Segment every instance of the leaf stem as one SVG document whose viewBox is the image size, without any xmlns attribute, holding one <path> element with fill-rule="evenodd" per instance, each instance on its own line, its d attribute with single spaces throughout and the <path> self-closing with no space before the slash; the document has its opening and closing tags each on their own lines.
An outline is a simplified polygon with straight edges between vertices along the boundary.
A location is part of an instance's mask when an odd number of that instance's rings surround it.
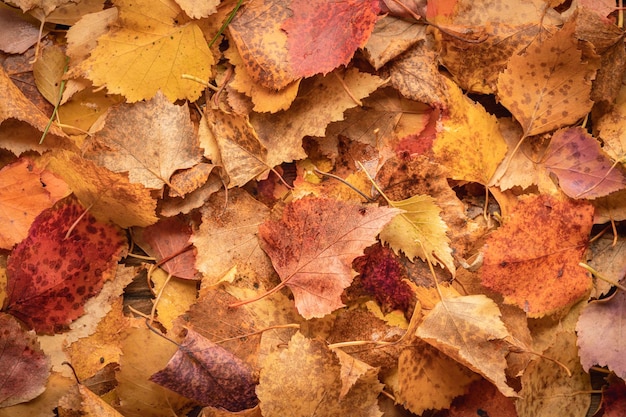
<svg viewBox="0 0 626 417">
<path fill-rule="evenodd" d="M 612 280 L 604 276 L 604 275 L 587 264 L 581 261 L 578 265 L 582 267 L 591 273 L 599 279 L 600 279 L 623 291 L 626 291 L 626 287 L 625 287 L 618 282 Z"/>
<path fill-rule="evenodd" d="M 60 83 L 59 91 L 58 95 L 58 99 L 53 110 L 53 112 L 45 128 L 39 143 L 41 146 L 54 120 L 57 116 L 59 107 L 61 102 L 63 93 L 65 89 L 66 80 L 62 79 Z M 66 57 L 65 65 L 63 70 L 63 74 L 67 74 L 69 63 L 69 57 Z"/>
<path fill-rule="evenodd" d="M 354 191 L 357 193 L 367 201 L 371 203 L 375 202 L 376 200 L 369 197 L 364 193 L 353 185 L 348 182 L 342 178 L 336 175 L 326 172 L 320 170 L 316 167 L 314 167 L 314 172 L 318 173 L 318 174 L 332 178 L 337 180 L 341 182 L 349 187 Z"/>
</svg>

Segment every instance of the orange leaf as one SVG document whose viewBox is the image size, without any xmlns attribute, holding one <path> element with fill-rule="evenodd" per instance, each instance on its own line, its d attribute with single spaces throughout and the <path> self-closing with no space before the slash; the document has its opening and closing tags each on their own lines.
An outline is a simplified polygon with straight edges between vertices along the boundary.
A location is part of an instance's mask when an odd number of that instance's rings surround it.
<svg viewBox="0 0 626 417">
<path fill-rule="evenodd" d="M 578 264 L 586 248 L 593 221 L 593 206 L 587 203 L 566 200 L 560 201 L 546 195 L 523 198 L 512 213 L 508 221 L 491 235 L 487 242 L 482 269 L 482 284 L 504 295 L 506 303 L 518 305 L 531 317 L 540 317 L 567 308 L 587 294 L 592 284 L 591 278 Z"/>
<path fill-rule="evenodd" d="M 323 198 L 314 198 L 308 197 L 291 203 L 285 207 L 281 220 L 264 222 L 259 228 L 263 248 L 268 254 L 282 281 L 292 290 L 299 313 L 306 318 L 321 317 L 342 306 L 341 293 L 352 281 L 351 265 L 353 260 L 362 253 L 365 248 L 375 243 L 375 238 L 384 225 L 390 221 L 400 210 L 378 207 L 366 207 Z"/>
</svg>

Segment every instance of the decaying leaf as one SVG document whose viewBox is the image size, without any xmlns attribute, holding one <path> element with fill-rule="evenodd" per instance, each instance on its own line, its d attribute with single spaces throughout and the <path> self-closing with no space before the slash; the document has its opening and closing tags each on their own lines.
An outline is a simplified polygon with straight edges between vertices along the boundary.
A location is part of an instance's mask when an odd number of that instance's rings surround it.
<svg viewBox="0 0 626 417">
<path fill-rule="evenodd" d="M 259 227 L 262 248 L 270 256 L 273 265 L 282 280 L 293 292 L 299 313 L 306 318 L 321 317 L 343 306 L 340 296 L 344 288 L 348 287 L 352 281 L 351 266 L 352 262 L 368 246 L 375 242 L 375 237 L 384 225 L 400 212 L 400 210 L 378 207 L 359 206 L 325 198 L 303 198 L 287 205 L 283 212 L 282 219 L 278 221 L 267 221 Z"/>
<path fill-rule="evenodd" d="M 151 376 L 150 380 L 192 399 L 206 406 L 221 408 L 236 412 L 254 407 L 258 401 L 255 394 L 256 378 L 251 368 L 244 362 L 229 352 L 189 328 L 187 334 L 176 353 L 168 363 L 167 367 Z"/>
<path fill-rule="evenodd" d="M 40 333 L 50 334 L 64 330 L 69 323 L 82 315 L 83 305 L 87 299 L 99 293 L 105 281 L 115 273 L 115 266 L 125 248 L 125 238 L 116 226 L 99 222 L 81 205 L 73 198 L 68 197 L 42 213 L 35 219 L 29 231 L 29 236 L 15 248 L 7 264 L 7 272 L 9 279 L 7 287 L 8 298 L 5 311 L 19 318 Z"/>
<path fill-rule="evenodd" d="M 40 349 L 39 344 L 33 331 L 28 331 L 13 317 L 5 313 L 0 313 L 0 331 L 3 335 L 0 339 L 0 379 L 2 383 L 0 387 L 0 408 L 6 407 L 31 400 L 41 394 L 46 389 L 46 382 L 50 373 L 49 366 L 49 360 Z"/>
</svg>

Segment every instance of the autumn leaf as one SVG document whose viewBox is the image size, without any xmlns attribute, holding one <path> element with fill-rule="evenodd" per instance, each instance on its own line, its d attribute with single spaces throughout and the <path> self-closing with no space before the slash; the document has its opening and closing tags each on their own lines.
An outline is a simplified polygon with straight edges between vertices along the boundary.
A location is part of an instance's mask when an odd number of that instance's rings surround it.
<svg viewBox="0 0 626 417">
<path fill-rule="evenodd" d="M 179 217 L 173 217 L 164 219 L 155 224 L 143 229 L 136 229 L 135 239 L 140 246 L 151 256 L 155 257 L 159 266 L 170 274 L 179 278 L 188 279 L 197 279 L 197 271 L 195 268 L 195 251 L 190 245 L 190 241 L 192 234 L 191 226 L 184 222 Z"/>
<path fill-rule="evenodd" d="M 620 378 L 626 378 L 626 364 L 623 359 L 626 348 L 623 337 L 624 324 L 622 319 L 626 306 L 626 298 L 623 291 L 619 291 L 609 299 L 600 301 L 595 301 L 585 306 L 576 324 L 577 344 L 580 350 L 580 361 L 584 370 L 588 370 L 594 365 L 606 366 Z"/>
<path fill-rule="evenodd" d="M 553 361 L 535 360 L 529 365 L 521 378 L 522 388 L 520 392 L 520 398 L 516 404 L 518 415 L 526 416 L 553 415 L 584 415 L 589 408 L 591 397 L 586 395 L 577 395 L 581 392 L 586 392 L 591 389 L 590 377 L 582 368 L 577 358 L 576 335 L 572 332 L 560 332 L 556 338 L 556 342 L 543 354 Z M 569 369 L 570 375 L 564 370 L 563 366 Z"/>
<path fill-rule="evenodd" d="M 390 206 L 403 210 L 403 212 L 391 220 L 383 229 L 380 234 L 381 241 L 389 244 L 397 254 L 401 250 L 408 258 L 412 260 L 418 257 L 424 261 L 430 262 L 444 266 L 454 275 L 456 269 L 452 255 L 452 250 L 449 245 L 450 241 L 446 234 L 447 226 L 440 217 L 440 210 L 432 197 L 425 195 L 416 195 L 408 199 L 400 201 L 388 200 Z"/>
<path fill-rule="evenodd" d="M 485 111 L 481 105 L 472 101 L 463 94 L 459 87 L 448 81 L 446 110 L 437 124 L 437 135 L 433 145 L 433 151 L 438 162 L 447 167 L 452 178 L 460 180 L 472 181 L 487 185 L 506 153 L 507 147 L 499 129 L 497 119 Z M 459 153 L 463 154 L 463 157 L 459 157 Z"/>
<path fill-rule="evenodd" d="M 619 167 L 615 167 L 601 149 L 597 140 L 580 127 L 561 129 L 554 133 L 542 162 L 548 171 L 554 173 L 558 179 L 559 187 L 570 197 L 577 199 L 582 198 L 591 199 L 604 196 L 626 187 L 626 178 Z"/>
<path fill-rule="evenodd" d="M 396 400 L 413 413 L 420 415 L 427 410 L 449 408 L 454 398 L 465 393 L 470 383 L 478 378 L 476 374 L 450 357 L 424 342 L 418 342 L 402 352 L 398 361 L 398 379 L 399 389 L 396 395 Z"/>
<path fill-rule="evenodd" d="M 317 414 L 326 416 L 353 415 L 377 417 L 381 415 L 376 398 L 382 387 L 379 382 L 370 380 L 353 387 L 342 399 L 339 395 L 342 386 L 340 362 L 336 355 L 321 341 L 307 339 L 300 333 L 296 333 L 292 338 L 287 348 L 268 355 L 262 365 L 259 384 L 257 391 L 263 416 L 274 417 L 289 415 L 295 417 L 303 417 Z M 299 399 L 294 403 L 293 398 Z M 303 373 L 304 368 L 308 371 Z"/>
<path fill-rule="evenodd" d="M 503 396 L 496 388 L 496 387 L 484 379 L 472 383 L 469 387 L 469 393 L 462 397 L 455 399 L 450 408 L 450 417 L 467 417 L 477 415 L 482 411 L 486 412 L 489 415 L 497 415 L 500 417 L 518 417 L 513 399 Z"/>
<path fill-rule="evenodd" d="M 522 199 L 506 223 L 492 234 L 487 241 L 481 274 L 482 284 L 504 295 L 506 303 L 515 304 L 526 312 L 529 317 L 538 317 L 566 309 L 589 293 L 591 286 L 591 279 L 583 268 L 578 265 L 587 245 L 593 219 L 593 207 L 587 203 L 568 200 L 558 200 L 545 194 Z"/>
<path fill-rule="evenodd" d="M 83 147 L 83 153 L 86 158 L 92 160 L 114 172 L 128 172 L 130 181 L 140 183 L 149 188 L 160 189 L 165 184 L 171 185 L 169 180 L 174 171 L 190 167 L 199 162 L 202 155 L 189 118 L 188 105 L 179 106 L 169 103 L 163 94 L 157 93 L 155 97 L 149 101 L 133 105 L 123 104 L 115 107 L 108 112 L 104 127 L 86 141 Z M 128 124 L 135 126 L 131 133 L 127 128 Z"/>
<path fill-rule="evenodd" d="M 7 289 L 8 299 L 4 310 L 25 322 L 39 333 L 50 334 L 61 331 L 71 322 L 83 314 L 83 305 L 87 299 L 99 293 L 105 281 L 115 273 L 115 266 L 125 248 L 125 240 L 118 228 L 112 225 L 100 223 L 92 216 L 73 198 L 67 198 L 41 213 L 34 221 L 29 231 L 29 236 L 14 249 L 7 263 L 7 272 L 9 279 Z"/>
<path fill-rule="evenodd" d="M 343 306 L 340 296 L 344 288 L 348 287 L 352 281 L 351 266 L 352 262 L 368 246 L 375 243 L 375 238 L 382 227 L 401 211 L 379 207 L 360 206 L 323 198 L 303 198 L 287 205 L 283 212 L 282 219 L 266 221 L 259 228 L 262 249 L 270 256 L 273 265 L 284 284 L 290 288 L 293 293 L 298 311 L 304 318 L 321 317 Z"/>
<path fill-rule="evenodd" d="M 3 382 L 0 387 L 0 408 L 10 406 L 29 401 L 44 392 L 49 374 L 50 361 L 40 348 L 34 332 L 25 330 L 17 320 L 8 314 L 0 313 L 0 330 L 3 336 L 0 340 L 0 378 Z"/>
<path fill-rule="evenodd" d="M 66 184 L 50 172 L 37 167 L 27 158 L 22 158 L 17 161 L 0 169 L 0 220 L 5 226 L 0 231 L 0 248 L 9 249 L 27 236 L 31 223 L 40 212 L 50 207 L 60 199 L 68 195 L 69 191 Z"/>
<path fill-rule="evenodd" d="M 177 24 L 177 16 L 182 10 L 173 0 L 161 0 L 155 3 L 150 2 L 118 0 L 114 3 L 119 9 L 119 27 L 98 38 L 98 45 L 91 53 L 89 58 L 79 65 L 95 86 L 106 86 L 110 92 L 124 95 L 129 102 L 152 99 L 160 89 L 170 102 L 180 99 L 186 99 L 193 101 L 200 97 L 202 90 L 201 85 L 194 81 L 182 79 L 182 74 L 189 74 L 202 79 L 207 79 L 211 75 L 214 59 L 202 32 L 195 23 Z"/>
<path fill-rule="evenodd" d="M 48 167 L 51 171 L 63 179 L 82 203 L 87 207 L 93 216 L 102 221 L 110 221 L 122 227 L 139 226 L 147 226 L 154 223 L 159 219 L 155 216 L 156 202 L 151 196 L 149 190 L 140 184 L 130 183 L 126 175 L 115 173 L 97 165 L 91 161 L 69 152 L 53 152 Z"/>
<path fill-rule="evenodd" d="M 187 334 L 176 353 L 168 363 L 167 367 L 151 376 L 150 380 L 205 405 L 236 412 L 254 407 L 258 401 L 255 394 L 256 378 L 251 368 L 234 355 L 189 328 Z"/>
<path fill-rule="evenodd" d="M 477 295 L 446 297 L 442 298 L 425 318 L 418 328 L 416 335 L 433 346 L 472 370 L 480 374 L 490 381 L 506 396 L 513 397 L 518 396 L 507 383 L 505 375 L 507 348 L 503 341 L 509 334 L 500 317 L 501 313 L 494 301 L 481 294 Z"/>
<path fill-rule="evenodd" d="M 347 64 L 358 47 L 364 46 L 373 30 L 380 10 L 379 2 L 371 0 L 351 0 L 343 2 L 336 2 L 301 0 L 292 0 L 289 7 L 293 14 L 283 23 L 282 28 L 287 34 L 287 47 L 289 51 L 289 62 L 294 74 L 300 77 L 308 77 L 319 73 L 326 74 L 339 66 Z"/>
<path fill-rule="evenodd" d="M 77 384 L 71 388 L 65 396 L 59 400 L 60 415 L 73 415 L 72 413 L 79 415 L 110 417 L 124 417 L 104 400 L 90 390 L 85 386 L 81 384 Z"/>
<path fill-rule="evenodd" d="M 596 69 L 591 63 L 582 60 L 577 41 L 574 37 L 574 25 L 567 25 L 549 38 L 537 37 L 523 55 L 513 55 L 508 62 L 506 70 L 500 74 L 497 85 L 499 101 L 511 112 L 521 125 L 525 136 L 537 135 L 575 122 L 589 112 L 593 103 L 589 98 L 591 87 L 591 81 L 594 77 Z M 561 108 L 562 103 L 568 103 L 567 108 Z"/>
</svg>

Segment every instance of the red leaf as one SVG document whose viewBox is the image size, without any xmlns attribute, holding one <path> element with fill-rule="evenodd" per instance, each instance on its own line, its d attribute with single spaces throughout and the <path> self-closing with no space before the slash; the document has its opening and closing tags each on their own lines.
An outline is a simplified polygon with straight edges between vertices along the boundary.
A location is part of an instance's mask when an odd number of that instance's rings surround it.
<svg viewBox="0 0 626 417">
<path fill-rule="evenodd" d="M 338 2 L 322 0 L 292 0 L 290 8 L 293 12 L 293 16 L 284 22 L 283 29 L 287 32 L 290 61 L 294 73 L 299 76 L 307 77 L 320 73 L 326 74 L 336 68 L 349 62 L 357 48 L 366 44 L 373 30 L 380 10 L 379 0 L 350 0 Z"/>
<path fill-rule="evenodd" d="M 44 211 L 35 219 L 29 231 L 29 235 L 15 248 L 7 263 L 8 282 L 7 287 L 8 301 L 6 311 L 25 322 L 39 333 L 50 334 L 61 331 L 70 323 L 83 314 L 83 305 L 87 299 L 99 293 L 105 281 L 114 273 L 117 262 L 121 256 L 125 242 L 125 238 L 117 227 L 99 222 L 87 212 L 78 222 L 67 239 L 66 234 L 74 222 L 85 213 L 85 209 L 71 196 L 61 201 L 51 208 Z"/>
<path fill-rule="evenodd" d="M 597 140 L 580 127 L 576 127 L 557 130 L 554 134 L 547 150 L 544 164 L 548 170 L 558 177 L 560 187 L 564 193 L 573 198 L 593 199 L 599 197 L 605 196 L 626 186 L 626 178 L 618 167 L 612 168 L 612 163 L 601 149 Z"/>
<path fill-rule="evenodd" d="M 255 407 L 258 401 L 255 392 L 257 381 L 250 366 L 234 355 L 189 328 L 186 337 L 175 354 L 164 369 L 151 376 L 150 380 L 179 394 L 195 400 L 205 406 L 210 406 L 236 412 Z"/>
<path fill-rule="evenodd" d="M 40 348 L 35 334 L 24 330 L 17 320 L 9 315 L 0 313 L 0 360 L 0 407 L 6 407 L 31 400 L 44 392 L 49 374 L 50 363 L 48 359 Z"/>
<path fill-rule="evenodd" d="M 351 265 L 354 258 L 362 254 L 363 250 L 375 242 L 375 238 L 384 225 L 401 211 L 382 207 L 367 207 L 329 199 L 308 197 L 291 203 L 285 207 L 281 220 L 264 222 L 259 228 L 262 247 L 270 257 L 273 265 L 282 280 L 293 292 L 297 309 L 304 318 L 321 317 L 343 306 L 340 298 L 344 288 L 348 287 L 352 281 Z"/>
<path fill-rule="evenodd" d="M 160 265 L 165 271 L 176 277 L 186 279 L 198 279 L 195 266 L 196 258 L 196 249 L 191 247 L 189 241 L 192 235 L 192 231 L 191 226 L 180 219 L 176 217 L 162 219 L 157 223 L 143 229 L 139 229 L 136 237 L 139 245 L 151 256 L 156 258 L 158 263 L 161 263 L 164 259 L 168 259 Z"/>
<path fill-rule="evenodd" d="M 390 248 L 377 244 L 365 250 L 365 256 L 356 258 L 354 262 L 354 269 L 359 272 L 363 288 L 369 293 L 373 295 L 384 311 L 390 311 L 398 309 L 406 312 L 412 303 L 413 294 L 410 288 L 402 279 L 408 279 L 408 275 L 404 266 L 399 262 L 398 258 Z"/>
</svg>

